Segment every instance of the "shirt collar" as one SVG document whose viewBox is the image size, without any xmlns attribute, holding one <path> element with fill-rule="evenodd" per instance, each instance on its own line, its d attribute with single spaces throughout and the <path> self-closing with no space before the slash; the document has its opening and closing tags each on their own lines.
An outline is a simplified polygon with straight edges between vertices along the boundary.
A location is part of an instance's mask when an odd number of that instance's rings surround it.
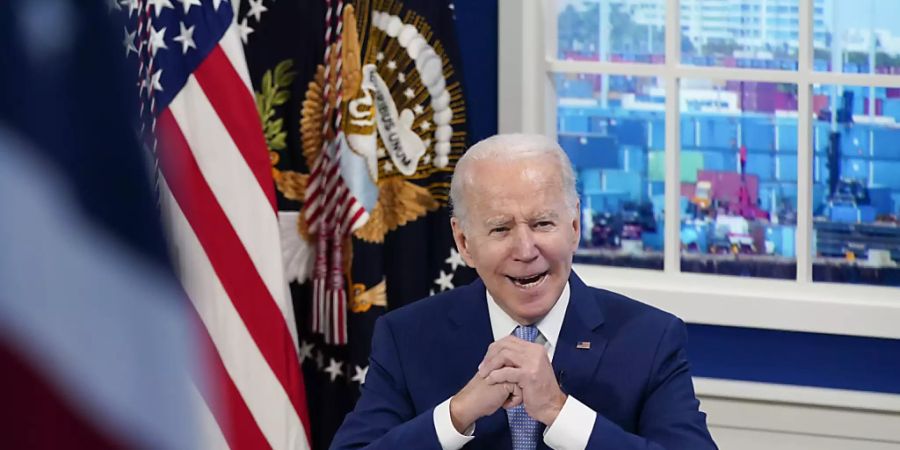
<svg viewBox="0 0 900 450">
<path fill-rule="evenodd" d="M 558 300 L 548 313 L 540 320 L 536 324 L 538 330 L 552 348 L 555 348 L 570 298 L 570 292 L 569 283 L 567 282 Z M 490 292 L 486 292 L 488 309 L 494 340 L 496 341 L 511 334 L 519 324 L 506 313 L 495 301 Z"/>
</svg>

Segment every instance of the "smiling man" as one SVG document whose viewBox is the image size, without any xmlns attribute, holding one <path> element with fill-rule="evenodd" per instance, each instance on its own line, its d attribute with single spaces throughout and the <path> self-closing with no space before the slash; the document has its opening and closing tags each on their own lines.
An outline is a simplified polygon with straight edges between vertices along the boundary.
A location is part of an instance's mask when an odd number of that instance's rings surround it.
<svg viewBox="0 0 900 450">
<path fill-rule="evenodd" d="M 579 206 L 571 163 L 557 143 L 539 135 L 498 135 L 477 143 L 458 162 L 450 188 L 454 212 L 451 224 L 456 244 L 466 263 L 476 269 L 480 281 L 418 302 L 385 315 L 376 323 L 369 369 L 360 400 L 337 433 L 331 448 L 538 449 L 715 449 L 693 389 L 684 347 L 686 336 L 684 324 L 674 316 L 612 292 L 587 287 L 570 269 L 580 234 Z"/>
</svg>

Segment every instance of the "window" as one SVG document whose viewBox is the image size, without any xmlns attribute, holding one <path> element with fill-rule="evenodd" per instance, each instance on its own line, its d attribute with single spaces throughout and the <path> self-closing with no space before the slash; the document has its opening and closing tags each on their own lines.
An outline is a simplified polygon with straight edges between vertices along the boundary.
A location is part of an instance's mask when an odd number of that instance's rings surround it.
<svg viewBox="0 0 900 450">
<path fill-rule="evenodd" d="M 900 6 L 867 0 L 770 0 L 760 5 L 722 0 L 658 0 L 633 9 L 631 0 L 556 0 L 547 4 L 501 0 L 501 131 L 535 131 L 556 135 L 578 169 L 584 226 L 577 271 L 591 282 L 615 288 L 678 312 L 691 321 L 900 338 L 895 325 L 900 322 L 900 138 L 900 32 Z M 605 50 L 577 58 L 574 23 L 589 27 L 577 45 Z M 504 32 L 504 10 L 513 12 L 519 34 Z"/>
</svg>

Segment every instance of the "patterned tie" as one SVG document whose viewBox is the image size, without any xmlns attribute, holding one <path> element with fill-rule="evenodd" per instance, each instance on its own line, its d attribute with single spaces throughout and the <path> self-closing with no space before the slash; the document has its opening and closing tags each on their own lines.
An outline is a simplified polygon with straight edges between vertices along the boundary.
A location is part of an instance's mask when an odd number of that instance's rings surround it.
<svg viewBox="0 0 900 450">
<path fill-rule="evenodd" d="M 514 450 L 533 450 L 537 447 L 539 427 L 539 422 L 528 415 L 523 403 L 513 408 L 507 410 L 508 419 L 511 432 L 513 447 Z M 529 342 L 534 342 L 538 334 L 538 329 L 532 325 L 530 326 L 517 326 L 514 332 L 515 336 Z"/>
</svg>

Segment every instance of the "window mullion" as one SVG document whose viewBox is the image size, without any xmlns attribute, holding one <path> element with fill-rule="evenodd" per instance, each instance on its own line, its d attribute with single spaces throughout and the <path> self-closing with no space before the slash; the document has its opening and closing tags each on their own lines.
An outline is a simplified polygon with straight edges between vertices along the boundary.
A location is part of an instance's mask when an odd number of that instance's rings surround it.
<svg viewBox="0 0 900 450">
<path fill-rule="evenodd" d="M 797 162 L 797 181 L 798 185 L 797 208 L 796 247 L 797 281 L 804 284 L 812 281 L 812 179 L 813 154 L 812 141 L 812 110 L 811 75 L 813 71 L 813 32 L 812 28 L 813 14 L 813 0 L 800 0 L 799 9 L 798 85 Z"/>
<path fill-rule="evenodd" d="M 680 0 L 666 0 L 665 63 L 667 69 L 664 76 L 665 88 L 665 198 L 664 218 L 665 222 L 664 235 L 664 271 L 671 274 L 680 272 L 680 245 L 680 145 L 679 80 L 675 72 L 680 63 Z"/>
</svg>

